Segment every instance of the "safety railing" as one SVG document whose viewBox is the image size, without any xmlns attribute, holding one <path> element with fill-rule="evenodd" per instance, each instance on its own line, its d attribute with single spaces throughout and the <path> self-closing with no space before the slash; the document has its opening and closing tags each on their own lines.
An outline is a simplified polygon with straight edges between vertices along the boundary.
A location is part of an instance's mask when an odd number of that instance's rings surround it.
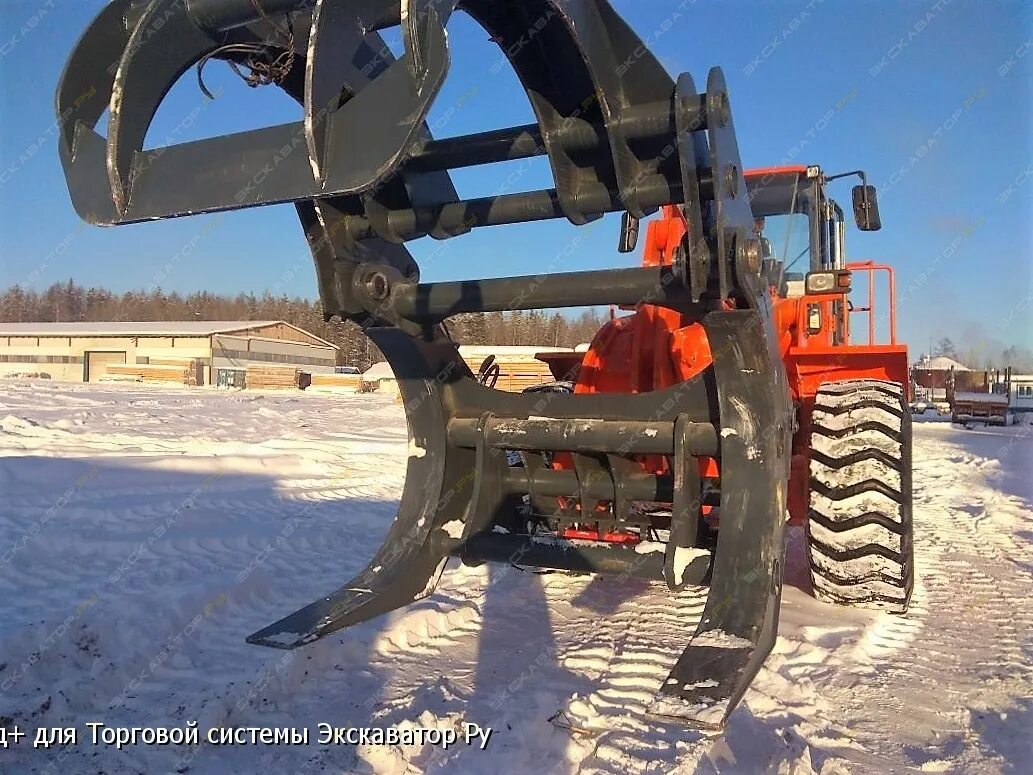
<svg viewBox="0 0 1033 775">
<path fill-rule="evenodd" d="M 896 304 L 894 271 L 892 266 L 871 261 L 846 263 L 846 267 L 856 276 L 861 273 L 867 273 L 868 285 L 868 299 L 867 306 L 859 307 L 854 305 L 850 310 L 851 314 L 865 314 L 867 318 L 868 339 L 866 344 L 871 346 L 876 344 L 876 327 L 877 319 L 875 314 L 876 286 L 877 272 L 886 272 L 888 279 L 888 312 L 889 344 L 896 344 Z M 849 315 L 847 316 L 848 342 L 852 334 Z"/>
</svg>

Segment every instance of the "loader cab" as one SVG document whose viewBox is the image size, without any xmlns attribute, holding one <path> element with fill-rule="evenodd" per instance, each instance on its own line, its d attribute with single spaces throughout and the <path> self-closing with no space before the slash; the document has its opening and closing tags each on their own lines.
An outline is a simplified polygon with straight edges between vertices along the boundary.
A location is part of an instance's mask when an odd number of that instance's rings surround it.
<svg viewBox="0 0 1033 775">
<path fill-rule="evenodd" d="M 845 245 L 845 216 L 843 208 L 826 193 L 827 182 L 847 176 L 860 175 L 863 184 L 854 188 L 852 198 L 855 221 L 860 230 L 871 231 L 881 228 L 874 186 L 868 186 L 864 171 L 855 171 L 827 177 L 819 167 L 798 165 L 746 171 L 746 179 L 751 205 L 755 218 L 755 233 L 761 239 L 765 270 L 771 285 L 784 297 L 797 297 L 805 294 L 807 273 L 845 269 L 847 261 Z"/>
<path fill-rule="evenodd" d="M 859 175 L 863 184 L 854 188 L 852 199 L 855 222 L 860 230 L 875 230 L 881 227 L 874 187 L 869 186 L 862 170 L 827 177 L 819 167 L 802 165 L 761 169 L 747 172 L 746 181 L 755 220 L 755 234 L 761 239 L 763 263 L 762 271 L 774 293 L 788 299 L 825 295 L 825 300 L 808 304 L 805 327 L 810 334 L 820 335 L 829 345 L 841 345 L 849 340 L 849 302 L 845 299 L 851 285 L 845 245 L 845 211 L 826 191 L 829 181 L 853 175 Z M 829 292 L 842 294 L 832 302 L 828 300 Z"/>
<path fill-rule="evenodd" d="M 834 267 L 843 260 L 842 232 L 835 224 L 834 214 L 842 214 L 841 208 L 831 206 L 824 194 L 821 175 L 817 168 L 795 166 L 763 169 L 747 172 L 746 180 L 755 219 L 755 233 L 761 239 L 765 273 L 771 286 L 778 289 L 779 295 L 793 297 L 803 295 L 807 272 Z"/>
</svg>

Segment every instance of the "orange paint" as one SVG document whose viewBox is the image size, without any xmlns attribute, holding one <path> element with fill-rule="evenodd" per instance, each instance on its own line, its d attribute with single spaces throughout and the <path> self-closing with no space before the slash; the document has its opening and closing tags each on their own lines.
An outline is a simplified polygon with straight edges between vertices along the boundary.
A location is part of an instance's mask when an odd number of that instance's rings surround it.
<svg viewBox="0 0 1033 775">
<path fill-rule="evenodd" d="M 847 265 L 853 271 L 887 271 L 890 278 L 890 342 L 887 346 L 874 344 L 874 322 L 869 322 L 869 342 L 863 345 L 849 344 L 849 313 L 842 294 L 822 294 L 783 299 L 772 291 L 773 321 L 792 397 L 798 408 L 798 429 L 794 435 L 789 490 L 789 508 L 793 523 L 807 518 L 810 416 L 816 390 L 827 381 L 861 378 L 887 379 L 908 385 L 906 346 L 895 344 L 895 312 L 893 294 L 893 269 L 887 265 L 868 263 Z M 599 330 L 583 360 L 575 393 L 639 393 L 663 389 L 698 376 L 713 363 L 703 325 L 687 319 L 675 310 L 640 303 L 631 314 L 611 320 Z M 642 258 L 643 266 L 670 265 L 686 231 L 686 223 L 678 207 L 665 206 L 661 218 L 648 224 Z M 664 456 L 643 456 L 638 460 L 645 470 L 655 474 L 668 474 Z M 699 468 L 701 477 L 720 478 L 719 460 L 700 457 Z M 806 171 L 805 166 L 772 168 L 750 171 L 747 176 Z M 820 329 L 808 331 L 808 314 L 815 306 L 822 312 Z M 573 468 L 569 456 L 561 455 L 556 458 L 556 467 Z M 606 534 L 601 540 L 625 540 L 622 534 Z M 872 299 L 865 311 L 874 320 Z"/>
</svg>

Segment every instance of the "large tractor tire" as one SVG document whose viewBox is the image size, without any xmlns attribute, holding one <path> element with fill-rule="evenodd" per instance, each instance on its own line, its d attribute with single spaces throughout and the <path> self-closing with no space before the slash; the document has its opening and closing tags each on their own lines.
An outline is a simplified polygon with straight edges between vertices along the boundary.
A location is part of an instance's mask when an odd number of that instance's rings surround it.
<svg viewBox="0 0 1033 775">
<path fill-rule="evenodd" d="M 912 422 L 901 384 L 873 379 L 859 379 L 827 383 L 817 391 L 811 419 L 810 504 L 807 532 L 810 572 L 816 597 L 831 602 L 899 612 L 906 612 L 912 592 L 914 576 L 912 508 Z"/>
</svg>

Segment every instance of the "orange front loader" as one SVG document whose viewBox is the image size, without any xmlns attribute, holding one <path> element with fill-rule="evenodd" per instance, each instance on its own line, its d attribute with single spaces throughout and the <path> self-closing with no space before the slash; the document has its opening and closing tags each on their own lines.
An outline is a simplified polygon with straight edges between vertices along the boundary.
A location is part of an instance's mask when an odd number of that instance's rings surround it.
<svg viewBox="0 0 1033 775">
<path fill-rule="evenodd" d="M 812 576 L 817 594 L 835 602 L 872 603 L 899 611 L 907 608 L 912 585 L 910 494 L 910 421 L 906 409 L 908 378 L 907 346 L 897 343 L 893 267 L 869 261 L 846 262 L 842 211 L 825 193 L 828 180 L 818 167 L 797 166 L 747 171 L 746 180 L 764 250 L 762 274 L 768 279 L 778 351 L 783 361 L 796 418 L 788 490 L 789 523 L 807 524 Z M 640 303 L 632 315 L 614 318 L 598 332 L 582 361 L 564 361 L 562 368 L 576 367 L 575 393 L 637 393 L 659 390 L 702 377 L 714 361 L 704 326 L 669 308 Z M 671 265 L 686 236 L 686 222 L 678 206 L 669 206 L 648 225 L 642 261 L 645 266 Z M 858 223 L 865 231 L 880 228 L 873 190 L 858 191 Z M 717 458 L 700 457 L 699 475 L 719 491 L 721 472 Z M 853 313 L 866 315 L 863 344 L 853 342 L 850 322 Z M 853 306 L 849 294 L 856 277 L 862 278 L 866 293 L 866 306 Z M 886 275 L 887 305 L 881 317 L 876 308 L 878 273 Z M 657 457 L 640 461 L 646 469 L 662 475 L 667 460 Z M 704 502 L 700 508 L 710 527 L 717 529 L 720 514 Z M 778 242 L 803 248 L 792 256 L 773 257 Z M 803 259 L 805 272 L 787 272 L 787 263 Z M 780 221 L 775 238 L 762 237 L 772 221 Z M 567 536 L 600 537 L 583 529 Z M 887 342 L 877 344 L 877 333 L 883 329 Z"/>
<path fill-rule="evenodd" d="M 449 557 L 651 579 L 677 591 L 692 583 L 711 587 L 702 618 L 666 678 L 657 677 L 653 714 L 685 723 L 719 727 L 741 698 L 777 638 L 786 512 L 807 520 L 814 588 L 829 600 L 906 607 L 911 586 L 909 433 L 902 347 L 850 346 L 848 288 L 841 209 L 824 194 L 827 180 L 816 167 L 767 170 L 744 178 L 727 84 L 716 67 L 699 86 L 687 72 L 672 76 L 607 0 L 111 0 L 83 33 L 57 86 L 58 148 L 74 208 L 90 223 L 116 225 L 292 202 L 313 256 L 322 309 L 361 326 L 387 358 L 398 381 L 409 429 L 406 483 L 382 547 L 355 578 L 248 637 L 251 643 L 290 650 L 431 595 Z M 623 213 L 622 247 L 631 249 L 638 222 L 662 208 L 666 216 L 651 227 L 643 266 L 424 283 L 407 242 L 458 238 L 470 231 L 561 218 L 578 227 L 609 213 Z M 610 304 L 635 311 L 603 328 L 581 366 L 577 384 L 516 394 L 496 390 L 468 369 L 445 325 L 462 313 L 581 307 Z M 435 140 L 428 118 L 450 68 L 449 18 L 470 15 L 512 68 L 534 113 L 531 122 Z M 252 86 L 280 88 L 299 105 L 300 120 L 161 147 L 148 147 L 149 127 L 176 81 L 194 67 L 203 92 L 202 68 L 223 59 Z M 553 180 L 550 188 L 463 199 L 453 183 L 452 170 L 530 158 L 547 157 Z M 853 211 L 862 229 L 879 227 L 873 188 L 855 187 Z M 387 30 L 404 44 L 397 57 L 381 33 Z M 521 241 L 508 238 L 500 247 L 519 251 Z"/>
</svg>

